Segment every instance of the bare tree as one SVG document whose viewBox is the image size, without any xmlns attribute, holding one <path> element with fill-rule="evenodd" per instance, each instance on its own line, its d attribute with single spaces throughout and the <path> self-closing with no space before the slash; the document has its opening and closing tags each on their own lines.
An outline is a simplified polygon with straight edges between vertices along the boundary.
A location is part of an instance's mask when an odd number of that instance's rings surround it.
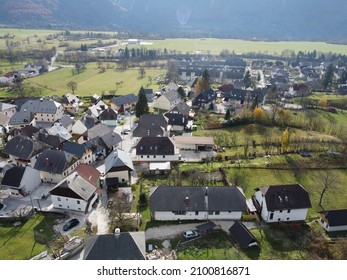
<svg viewBox="0 0 347 280">
<path fill-rule="evenodd" d="M 322 203 L 323 197 L 327 190 L 330 188 L 339 181 L 339 177 L 335 174 L 331 172 L 333 171 L 325 167 L 318 176 L 323 185 L 323 189 L 321 193 L 319 202 L 319 206 L 324 210 Z"/>
</svg>

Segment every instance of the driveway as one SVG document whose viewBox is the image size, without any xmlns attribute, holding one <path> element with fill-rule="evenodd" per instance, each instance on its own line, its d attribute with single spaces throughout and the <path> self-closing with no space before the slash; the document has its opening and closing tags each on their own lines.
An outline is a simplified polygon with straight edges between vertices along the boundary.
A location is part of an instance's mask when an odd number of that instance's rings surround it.
<svg viewBox="0 0 347 280">
<path fill-rule="evenodd" d="M 206 222 L 202 222 L 200 223 L 195 223 L 183 224 L 164 226 L 156 227 L 148 229 L 145 233 L 145 238 L 146 240 L 153 239 L 170 239 L 182 234 L 184 233 L 182 232 L 189 230 L 193 230 L 199 225 L 204 223 Z M 229 228 L 233 225 L 234 221 L 213 221 L 217 226 L 226 232 L 229 233 Z M 243 222 L 244 225 L 248 228 L 256 228 L 260 226 L 256 223 L 252 222 Z"/>
</svg>

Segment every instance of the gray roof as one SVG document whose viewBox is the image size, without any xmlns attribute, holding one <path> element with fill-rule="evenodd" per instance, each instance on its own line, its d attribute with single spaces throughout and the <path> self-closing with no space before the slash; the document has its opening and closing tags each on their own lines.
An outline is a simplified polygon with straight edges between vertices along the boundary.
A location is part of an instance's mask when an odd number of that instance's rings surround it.
<svg viewBox="0 0 347 280">
<path fill-rule="evenodd" d="M 160 98 L 163 98 L 164 97 L 171 103 L 177 100 L 177 99 L 181 99 L 181 98 L 180 94 L 176 91 L 174 90 L 172 90 L 162 95 Z"/>
<path fill-rule="evenodd" d="M 50 192 L 52 196 L 53 195 L 62 196 L 74 198 L 80 198 L 84 200 L 85 201 L 89 201 L 94 195 L 97 189 L 96 187 L 75 172 L 74 172 L 62 181 Z"/>
<path fill-rule="evenodd" d="M 33 119 L 34 117 L 32 113 L 28 111 L 19 111 L 21 112 L 17 112 L 11 117 L 10 121 L 10 125 L 12 125 L 12 126 L 24 124 L 29 125 L 29 124 Z"/>
<path fill-rule="evenodd" d="M 66 152 L 54 150 L 44 150 L 38 157 L 34 167 L 36 170 L 57 174 L 61 174 L 72 164 L 72 160 L 71 159 L 69 160 L 67 155 Z"/>
<path fill-rule="evenodd" d="M 40 153 L 44 150 L 48 148 L 49 146 L 39 141 L 26 137 L 19 135 L 10 140 L 6 145 L 3 151 L 4 154 L 11 155 L 18 158 L 25 160 L 28 160 L 34 156 Z"/>
<path fill-rule="evenodd" d="M 19 188 L 26 168 L 21 166 L 13 166 L 13 167 L 7 170 L 1 184 L 7 186 L 18 188 Z"/>
<path fill-rule="evenodd" d="M 130 156 L 122 150 L 118 149 L 115 151 L 113 151 L 110 155 L 109 154 L 105 160 L 104 167 L 105 168 L 101 171 L 105 174 L 108 173 L 111 168 L 116 167 L 123 167 L 123 166 L 127 167 L 132 170 L 134 170 L 134 168 L 133 163 Z M 100 167 L 99 171 L 101 169 Z"/>
<path fill-rule="evenodd" d="M 38 140 L 56 149 L 60 149 L 61 148 L 61 144 L 66 141 L 66 140 L 62 138 L 58 135 L 52 135 L 48 133 L 45 129 L 41 129 L 40 131 L 34 134 L 34 137 Z"/>
<path fill-rule="evenodd" d="M 131 93 L 132 94 L 129 94 L 121 96 L 113 97 L 110 102 L 116 104 L 117 106 L 121 106 L 125 104 L 134 103 L 136 103 L 138 101 L 138 97 Z"/>
<path fill-rule="evenodd" d="M 34 113 L 46 113 L 55 114 L 59 105 L 60 104 L 52 100 L 39 99 L 41 100 L 29 100 L 22 105 L 20 110 L 23 111 L 28 111 Z"/>
<path fill-rule="evenodd" d="M 151 212 L 158 211 L 246 211 L 247 208 L 245 198 L 237 187 L 206 187 L 202 186 L 186 187 L 171 187 L 162 186 L 151 189 L 150 202 L 150 208 Z M 205 199 L 206 195 L 208 199 Z"/>
<path fill-rule="evenodd" d="M 103 124 L 96 124 L 98 125 L 91 127 L 93 128 L 88 129 L 87 134 L 88 139 L 92 139 L 98 137 L 98 136 L 100 137 L 109 133 L 112 132 L 110 128 L 107 126 Z"/>
<path fill-rule="evenodd" d="M 149 128 L 142 126 L 137 126 L 133 131 L 133 137 L 144 137 L 149 136 L 153 137 L 164 136 L 165 132 L 165 130 L 164 128 L 159 126 L 155 126 L 151 128 Z"/>
<path fill-rule="evenodd" d="M 173 109 L 170 110 L 170 113 L 180 113 L 187 116 L 189 115 L 190 107 L 184 102 L 180 102 L 180 103 L 176 105 Z"/>
<path fill-rule="evenodd" d="M 85 152 L 86 148 L 86 146 L 85 145 L 70 141 L 67 141 L 63 143 L 62 151 L 64 151 L 68 153 L 72 154 L 76 156 L 77 156 L 80 160 Z"/>
<path fill-rule="evenodd" d="M 265 187 L 260 188 L 261 193 L 265 196 L 266 203 L 268 211 L 284 210 L 289 209 L 302 209 L 311 208 L 311 204 L 308 192 L 299 184 L 289 184 L 287 185 L 273 185 Z"/>
<path fill-rule="evenodd" d="M 83 259 L 88 260 L 145 260 L 144 253 L 140 248 L 141 246 L 140 242 L 144 243 L 144 233 L 136 233 L 137 235 L 142 234 L 143 236 L 142 240 L 135 240 L 132 233 L 124 232 L 116 236 L 113 234 L 94 236 L 89 237 L 86 242 Z"/>
<path fill-rule="evenodd" d="M 70 125 L 74 123 L 74 121 L 71 117 L 67 115 L 63 115 L 59 120 L 58 122 L 60 123 L 66 128 Z"/>
<path fill-rule="evenodd" d="M 18 107 L 17 106 L 13 104 L 11 104 L 0 102 L 0 112 L 10 109 Z"/>
</svg>

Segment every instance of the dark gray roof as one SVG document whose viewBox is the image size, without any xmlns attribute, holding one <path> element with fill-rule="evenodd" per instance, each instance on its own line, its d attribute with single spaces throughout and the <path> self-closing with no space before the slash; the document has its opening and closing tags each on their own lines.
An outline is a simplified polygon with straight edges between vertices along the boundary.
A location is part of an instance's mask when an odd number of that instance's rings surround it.
<svg viewBox="0 0 347 280">
<path fill-rule="evenodd" d="M 245 198 L 236 187 L 206 187 L 202 186 L 188 187 L 166 187 L 163 186 L 155 188 L 150 197 L 150 209 L 152 212 L 157 211 L 244 211 L 247 209 L 246 205 Z M 205 199 L 207 194 L 207 204 Z M 220 202 L 216 200 L 220 198 Z"/>
<path fill-rule="evenodd" d="M 299 184 L 290 184 L 286 185 L 273 185 L 265 187 L 259 188 L 263 195 L 264 194 L 268 211 L 284 210 L 289 209 L 300 209 L 311 208 L 311 204 L 308 192 Z"/>
<path fill-rule="evenodd" d="M 141 116 L 141 117 L 137 127 L 134 129 L 133 133 L 133 137 L 155 136 L 163 136 L 164 132 L 167 131 L 168 121 L 163 115 L 149 114 L 145 114 Z"/>
<path fill-rule="evenodd" d="M 136 146 L 136 154 L 139 155 L 173 155 L 175 154 L 175 150 L 174 145 L 169 137 L 142 137 L 141 139 Z"/>
<path fill-rule="evenodd" d="M 180 113 L 186 116 L 190 115 L 189 114 L 190 108 L 185 102 L 180 102 L 180 103 L 176 105 L 173 109 L 171 109 L 170 113 Z"/>
<path fill-rule="evenodd" d="M 57 110 L 57 107 L 58 103 L 57 103 L 52 100 L 41 99 L 39 100 L 29 100 L 22 105 L 20 110 L 23 111 L 28 111 L 34 113 L 46 113 L 55 114 Z"/>
<path fill-rule="evenodd" d="M 40 153 L 44 150 L 48 148 L 49 146 L 39 141 L 26 137 L 19 135 L 10 140 L 6 145 L 3 151 L 4 154 L 11 155 L 18 158 L 25 160 L 28 160 L 34 156 Z"/>
<path fill-rule="evenodd" d="M 233 225 L 229 228 L 229 232 L 235 240 L 236 241 L 240 244 L 241 248 L 245 249 L 249 247 L 249 245 L 258 241 L 250 231 L 244 226 L 242 222 L 238 221 L 235 221 Z"/>
<path fill-rule="evenodd" d="M 6 171 L 6 172 L 1 184 L 7 186 L 18 188 L 19 188 L 23 176 L 25 172 L 25 167 L 19 166 L 15 166 Z"/>
<path fill-rule="evenodd" d="M 117 116 L 118 116 L 117 112 L 111 108 L 108 108 L 102 112 L 99 116 L 99 120 L 117 120 Z"/>
<path fill-rule="evenodd" d="M 23 98 L 17 99 L 12 102 L 10 102 L 17 106 L 18 111 L 20 111 L 23 104 L 25 104 L 27 101 L 32 100 L 36 100 L 36 98 L 34 97 L 25 97 Z"/>
<path fill-rule="evenodd" d="M 34 134 L 34 137 L 38 140 L 56 149 L 60 149 L 63 142 L 67 141 L 58 135 L 52 135 L 48 133 L 45 129 L 41 129 L 40 131 Z"/>
<path fill-rule="evenodd" d="M 28 111 L 24 111 L 26 112 L 17 112 L 11 117 L 10 121 L 10 125 L 14 126 L 16 125 L 20 125 L 24 124 L 25 125 L 29 125 L 30 122 L 34 119 L 34 115 L 30 112 Z"/>
<path fill-rule="evenodd" d="M 85 152 L 86 148 L 86 146 L 85 145 L 70 141 L 67 141 L 63 143 L 62 151 L 64 151 L 68 153 L 72 154 L 76 156 L 77 156 L 80 160 Z"/>
<path fill-rule="evenodd" d="M 106 146 L 106 147 L 110 149 L 111 148 L 121 142 L 122 142 L 122 139 L 120 135 L 116 133 L 112 132 L 110 132 L 100 137 L 103 142 Z"/>
<path fill-rule="evenodd" d="M 38 157 L 34 167 L 36 170 L 48 172 L 56 174 L 61 174 L 72 164 L 72 160 L 71 159 L 69 160 L 67 155 L 66 152 L 54 150 L 44 150 Z"/>
<path fill-rule="evenodd" d="M 173 125 L 186 126 L 188 122 L 188 118 L 184 115 L 183 114 L 169 113 L 165 113 L 165 116 L 166 118 L 167 116 L 169 125 Z"/>
<path fill-rule="evenodd" d="M 208 90 L 201 93 L 194 99 L 192 103 L 194 106 L 198 106 L 202 104 L 206 104 L 213 101 L 216 97 L 216 94 L 214 90 L 210 88 Z"/>
<path fill-rule="evenodd" d="M 116 236 L 112 234 L 95 236 L 89 237 L 86 242 L 83 259 L 88 260 L 144 260 L 144 257 L 141 251 L 131 235 L 127 231 Z"/>
<path fill-rule="evenodd" d="M 121 106 L 125 104 L 132 103 L 136 103 L 138 99 L 138 97 L 133 94 L 129 94 L 121 96 L 113 97 L 110 102 L 116 104 L 117 106 Z"/>
<path fill-rule="evenodd" d="M 331 210 L 319 212 L 323 214 L 324 214 L 326 218 L 328 221 L 329 226 L 343 226 L 347 225 L 347 209 L 342 209 L 338 210 Z"/>
</svg>

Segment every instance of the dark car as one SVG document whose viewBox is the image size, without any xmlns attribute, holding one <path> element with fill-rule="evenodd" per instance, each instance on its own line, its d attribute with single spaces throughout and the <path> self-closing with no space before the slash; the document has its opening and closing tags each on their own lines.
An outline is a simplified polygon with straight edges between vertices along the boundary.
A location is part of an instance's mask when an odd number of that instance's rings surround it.
<svg viewBox="0 0 347 280">
<path fill-rule="evenodd" d="M 75 218 L 70 220 L 63 226 L 63 230 L 66 231 L 67 231 L 76 226 L 79 224 L 79 220 Z"/>
<path fill-rule="evenodd" d="M 311 153 L 308 151 L 300 151 L 299 154 L 303 157 L 311 157 Z"/>
</svg>

